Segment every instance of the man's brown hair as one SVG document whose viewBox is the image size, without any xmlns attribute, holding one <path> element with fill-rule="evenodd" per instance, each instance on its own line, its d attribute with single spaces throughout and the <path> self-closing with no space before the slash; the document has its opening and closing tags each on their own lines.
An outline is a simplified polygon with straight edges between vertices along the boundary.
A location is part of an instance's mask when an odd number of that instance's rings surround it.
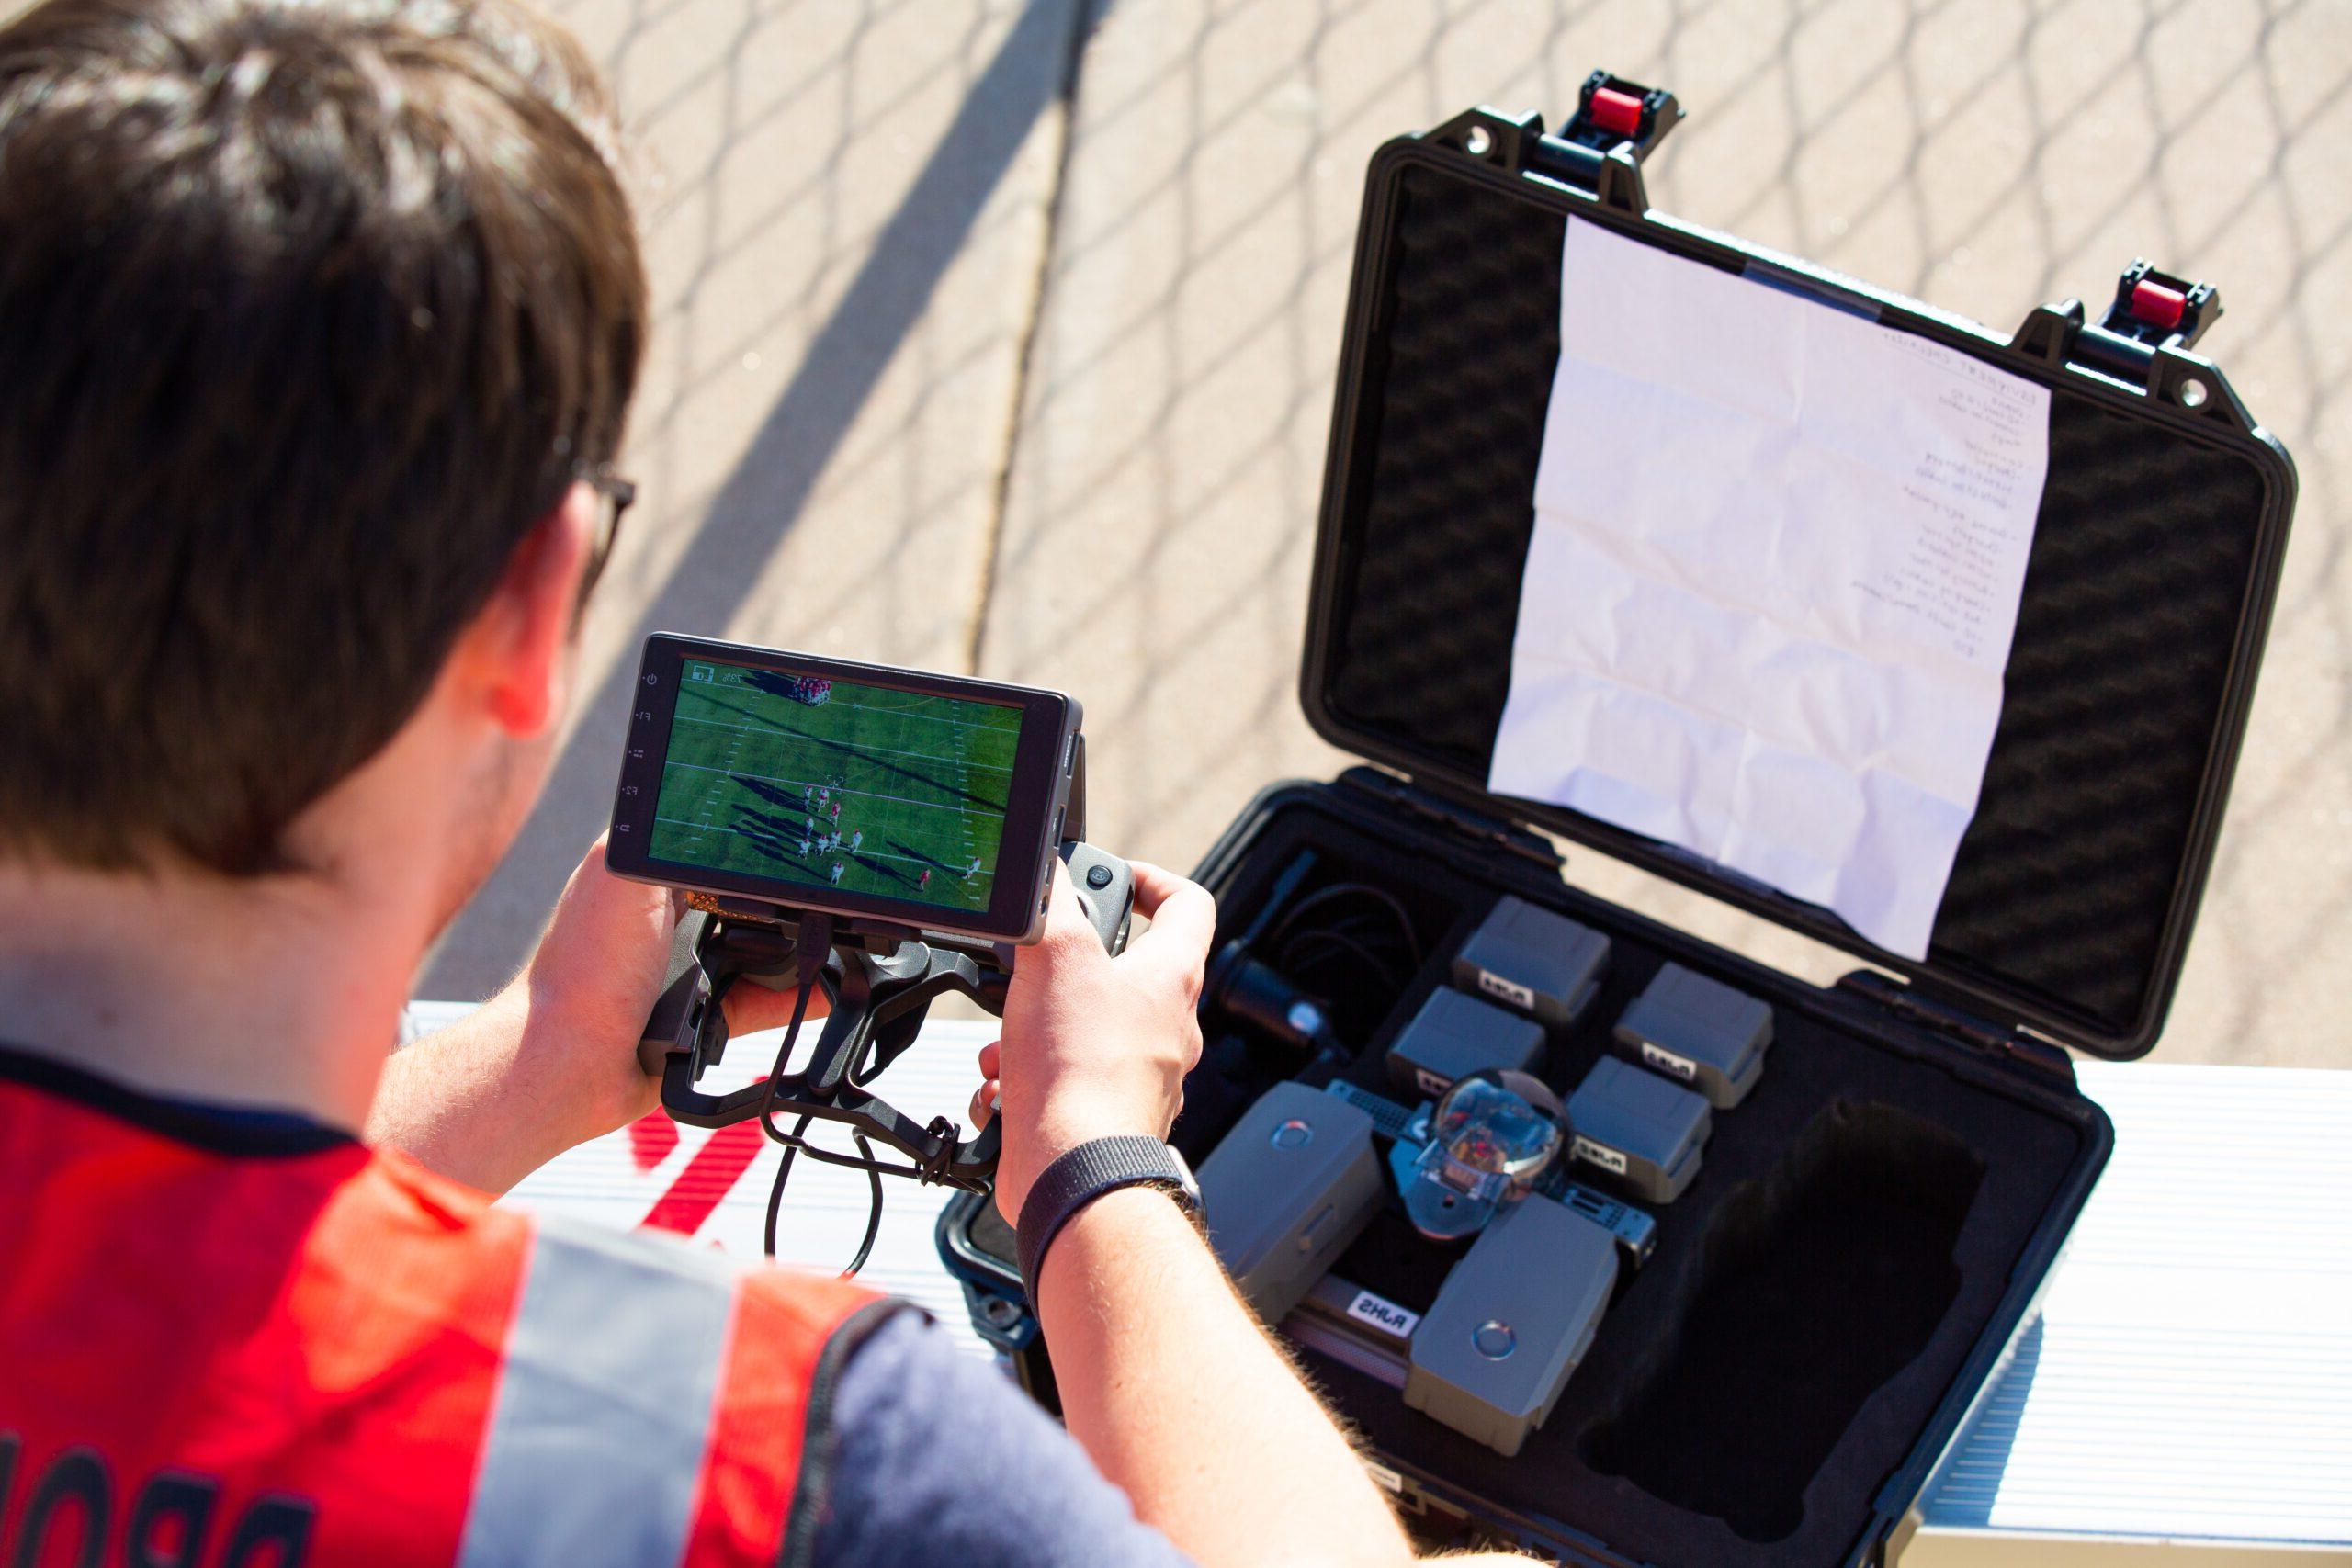
<svg viewBox="0 0 2352 1568">
<path fill-rule="evenodd" d="M 102 870 L 183 862 L 237 876 L 276 869 L 289 820 L 386 743 L 413 713 L 522 537 L 617 446 L 647 329 L 643 272 L 595 73 L 562 28 L 511 0 L 49 0 L 0 28 L 0 853 Z"/>
</svg>

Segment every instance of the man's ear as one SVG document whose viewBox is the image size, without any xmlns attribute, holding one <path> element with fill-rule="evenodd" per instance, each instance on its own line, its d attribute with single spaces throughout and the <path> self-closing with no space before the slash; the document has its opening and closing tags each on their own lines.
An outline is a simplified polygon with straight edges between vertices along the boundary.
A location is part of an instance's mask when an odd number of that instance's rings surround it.
<svg viewBox="0 0 2352 1568">
<path fill-rule="evenodd" d="M 458 652 L 490 719 L 517 739 L 533 739 L 559 721 L 567 694 L 570 645 L 576 630 L 579 588 L 595 525 L 598 502 L 591 486 L 575 482 L 556 507 L 518 542 L 491 596 L 461 637 Z"/>
</svg>

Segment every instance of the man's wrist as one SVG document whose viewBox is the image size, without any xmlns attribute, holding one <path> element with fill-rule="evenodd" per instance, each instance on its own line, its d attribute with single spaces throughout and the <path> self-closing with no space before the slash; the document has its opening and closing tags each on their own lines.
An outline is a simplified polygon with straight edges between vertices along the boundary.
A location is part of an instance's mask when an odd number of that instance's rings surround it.
<svg viewBox="0 0 2352 1568">
<path fill-rule="evenodd" d="M 1104 1272 L 1135 1267 L 1141 1258 L 1169 1258 L 1170 1249 L 1206 1248 L 1198 1220 L 1185 1213 L 1165 1189 L 1135 1185 L 1104 1194 L 1070 1217 L 1039 1264 L 1039 1279 L 1029 1282 L 1037 1298 L 1032 1304 L 1041 1318 L 1053 1318 L 1101 1297 Z"/>
<path fill-rule="evenodd" d="M 1069 1149 L 1046 1165 L 1025 1191 L 1017 1221 L 1020 1270 L 1033 1302 L 1036 1299 L 1042 1264 L 1060 1232 L 1081 1213 L 1105 1197 L 1133 1187 L 1159 1190 L 1174 1201 L 1188 1215 L 1196 1215 L 1201 1205 L 1197 1181 L 1180 1154 L 1155 1134 L 1142 1134 L 1098 1137 Z"/>
<path fill-rule="evenodd" d="M 1030 1119 L 1007 1118 L 1005 1139 L 1008 1166 L 1018 1153 L 1017 1171 L 1009 1168 L 997 1187 L 1001 1197 L 1008 1195 L 1023 1201 L 1037 1178 L 1059 1157 L 1087 1144 L 1105 1137 L 1136 1134 L 1164 1136 L 1167 1129 L 1151 1126 L 1148 1118 L 1125 1106 L 1096 1106 L 1063 1094 Z M 1007 1224 L 1017 1228 L 1021 1217 L 1018 1206 L 1004 1213 Z M 997 1114 L 1005 1115 L 1001 1104 Z"/>
</svg>

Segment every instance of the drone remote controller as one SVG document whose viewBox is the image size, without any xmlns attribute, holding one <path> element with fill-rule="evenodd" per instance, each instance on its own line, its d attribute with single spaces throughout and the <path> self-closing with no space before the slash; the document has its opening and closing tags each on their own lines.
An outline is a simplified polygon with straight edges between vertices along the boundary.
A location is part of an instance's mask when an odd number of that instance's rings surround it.
<svg viewBox="0 0 2352 1568">
<path fill-rule="evenodd" d="M 1018 950 L 1001 946 L 979 951 L 944 940 L 846 935 L 834 940 L 818 982 L 831 1003 L 818 1043 L 803 1068 L 714 1096 L 696 1088 L 705 1072 L 723 1059 L 729 1040 L 722 999 L 739 980 L 786 990 L 798 984 L 798 929 L 761 911 L 713 907 L 698 897 L 678 925 L 664 985 L 639 1040 L 639 1064 L 661 1077 L 663 1110 L 679 1122 L 713 1128 L 768 1114 L 802 1115 L 839 1124 L 906 1157 L 888 1172 L 985 1192 L 991 1186 L 1000 1144 L 1000 1128 L 993 1122 L 970 1140 L 944 1117 L 919 1125 L 867 1087 L 915 1042 L 932 998 L 952 991 L 965 993 L 989 1013 L 1001 1015 Z M 1126 863 L 1090 844 L 1070 840 L 1058 848 L 1091 924 L 1114 955 L 1124 949 L 1131 925 L 1134 881 Z"/>
<path fill-rule="evenodd" d="M 662 1105 L 676 1121 L 713 1127 L 759 1117 L 772 1134 L 811 1157 L 986 1191 L 994 1173 L 999 1132 L 993 1123 L 969 1141 L 944 1116 L 920 1126 L 872 1092 L 870 1084 L 913 1043 L 933 997 L 956 990 L 1000 1015 L 1019 948 L 1043 935 L 1058 858 L 1086 916 L 1111 953 L 1125 947 L 1135 895 L 1125 863 L 1084 842 L 1084 756 L 1078 702 L 1059 692 L 662 634 L 646 642 L 606 847 L 613 873 L 687 893 L 663 987 L 640 1037 L 639 1063 L 662 1078 Z M 728 1045 L 723 998 L 739 980 L 789 990 L 810 964 L 831 1004 L 807 1065 L 718 1095 L 696 1087 Z M 776 1116 L 830 1122 L 905 1157 L 901 1166 L 842 1157 L 777 1129 Z"/>
</svg>

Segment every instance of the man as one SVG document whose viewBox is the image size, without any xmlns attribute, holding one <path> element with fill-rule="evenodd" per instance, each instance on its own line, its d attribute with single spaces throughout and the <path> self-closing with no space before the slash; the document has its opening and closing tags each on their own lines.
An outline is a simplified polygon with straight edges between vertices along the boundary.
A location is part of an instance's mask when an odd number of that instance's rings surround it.
<svg viewBox="0 0 2352 1568">
<path fill-rule="evenodd" d="M 1342 1437 L 1236 1301 L 1197 1231 L 1162 1190 L 1130 1185 L 1076 1210 L 1034 1277 L 1076 1445 L 916 1316 L 842 1282 L 724 1269 L 708 1252 L 534 1223 L 487 1200 L 561 1148 L 630 1122 L 655 1103 L 632 1052 L 676 915 L 668 894 L 611 878 L 591 851 L 524 974 L 464 1024 L 386 1059 L 419 958 L 510 843 L 541 784 L 573 675 L 575 622 L 628 491 L 611 471 L 648 324 L 640 265 L 594 74 L 555 25 L 497 0 L 47 0 L 0 32 L 0 1559 L 151 1563 L 1061 1563 L 1393 1562 L 1408 1549 Z M 1214 914 L 1198 887 L 1138 864 L 1136 902 L 1152 925 L 1114 961 L 1059 885 L 1044 942 L 1024 952 L 974 1101 L 1004 1116 L 999 1206 L 1015 1217 L 1042 1169 L 1106 1134 L 1163 1136 L 1200 1042 L 1192 1012 Z M 729 998 L 736 1030 L 778 1023 L 789 998 Z"/>
</svg>

